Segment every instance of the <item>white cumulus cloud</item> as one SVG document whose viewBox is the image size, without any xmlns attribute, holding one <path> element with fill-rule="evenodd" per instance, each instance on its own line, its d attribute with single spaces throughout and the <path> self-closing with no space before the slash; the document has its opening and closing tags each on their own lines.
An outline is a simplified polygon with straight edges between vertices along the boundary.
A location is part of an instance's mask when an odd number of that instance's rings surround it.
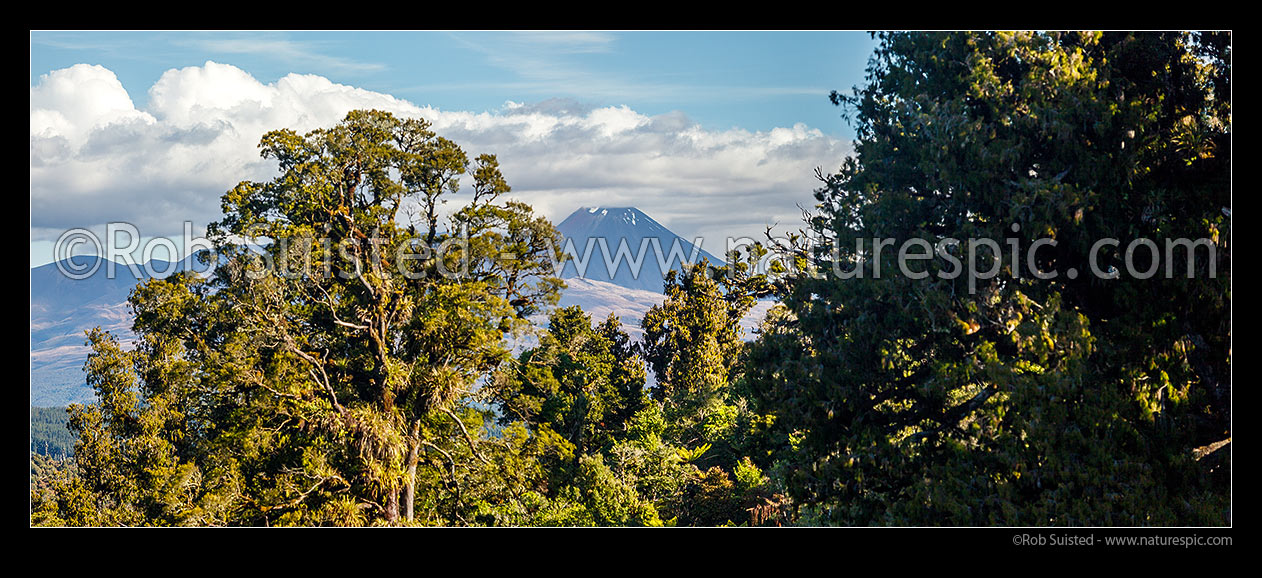
<svg viewBox="0 0 1262 578">
<path fill-rule="evenodd" d="M 274 167 L 258 156 L 257 141 L 268 130 L 286 127 L 302 132 L 337 123 L 350 109 L 373 108 L 429 119 L 439 133 L 464 146 L 471 154 L 496 153 L 515 195 L 558 222 L 580 206 L 636 206 L 683 236 L 706 236 L 705 247 L 718 253 L 726 236 L 758 235 L 767 224 L 798 225 L 798 204 L 810 205 L 814 168 L 834 169 L 849 151 L 849 144 L 802 124 L 765 131 L 710 130 L 693 123 L 682 112 L 648 117 L 626 106 L 594 107 L 560 99 L 531 104 L 508 102 L 501 110 L 485 112 L 445 111 L 331 81 L 320 76 L 291 74 L 268 85 L 232 65 L 208 62 L 201 66 L 169 70 L 148 90 L 148 105 L 140 111 L 113 72 L 103 67 L 82 64 L 44 74 L 31 90 L 30 163 L 32 242 L 54 239 L 65 229 L 119 221 L 134 223 L 145 236 L 178 235 L 188 219 L 200 227 L 219 218 L 219 197 L 241 180 L 263 180 L 272 176 Z"/>
</svg>

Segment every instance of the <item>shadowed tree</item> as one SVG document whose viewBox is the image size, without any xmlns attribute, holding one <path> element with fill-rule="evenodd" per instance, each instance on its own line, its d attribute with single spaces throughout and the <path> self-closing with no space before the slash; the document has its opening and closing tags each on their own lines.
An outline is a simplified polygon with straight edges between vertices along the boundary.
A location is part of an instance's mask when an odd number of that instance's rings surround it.
<svg viewBox="0 0 1262 578">
<path fill-rule="evenodd" d="M 859 524 L 1075 525 L 1222 524 L 1229 521 L 1230 389 L 1230 37 L 1224 34 L 974 33 L 947 34 L 882 33 L 864 85 L 852 95 L 832 94 L 859 131 L 856 152 L 836 174 L 824 175 L 802 237 L 781 249 L 799 268 L 782 286 L 783 310 L 774 312 L 748 358 L 746 378 L 761 411 L 773 416 L 780 441 L 778 474 L 808 522 Z M 1130 240 L 1204 239 L 1193 265 L 1178 259 L 1174 276 L 1103 278 L 1089 273 L 1091 247 L 1104 238 Z M 893 249 L 878 259 L 875 238 L 935 246 L 945 239 L 961 240 L 900 272 Z M 1055 239 L 1030 260 L 996 256 L 980 239 L 1027 248 L 1040 238 Z M 1125 269 L 1125 252 L 1113 248 L 1098 254 L 1101 269 Z M 1142 249 L 1130 257 L 1138 271 L 1147 271 L 1153 256 Z M 971 279 L 967 272 L 994 270 L 994 277 Z M 1058 276 L 1035 279 L 1031 266 Z"/>
</svg>

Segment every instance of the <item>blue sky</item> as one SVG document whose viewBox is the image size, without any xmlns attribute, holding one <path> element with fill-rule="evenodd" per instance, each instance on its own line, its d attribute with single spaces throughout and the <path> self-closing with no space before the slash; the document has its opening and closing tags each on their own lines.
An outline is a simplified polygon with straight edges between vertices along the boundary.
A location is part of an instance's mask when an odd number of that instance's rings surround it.
<svg viewBox="0 0 1262 578">
<path fill-rule="evenodd" d="M 125 220 L 158 237 L 180 231 L 183 218 L 201 226 L 213 219 L 217 196 L 241 178 L 266 178 L 265 168 L 249 160 L 215 161 L 236 148 L 251 153 L 259 128 L 249 122 L 294 122 L 285 119 L 337 120 L 329 110 L 381 102 L 406 114 L 428 115 L 463 145 L 514 154 L 520 162 L 506 173 L 520 195 L 557 221 L 575 207 L 601 199 L 639 207 L 684 236 L 747 233 L 797 213 L 796 204 L 810 202 L 810 173 L 779 183 L 771 172 L 805 172 L 809 165 L 835 169 L 854 134 L 826 98 L 830 89 L 847 90 L 863 82 L 864 68 L 875 44 L 867 32 L 620 32 L 580 31 L 500 32 L 59 32 L 31 32 L 32 142 L 32 266 L 44 262 L 57 229 Z M 620 166 L 631 176 L 654 170 L 659 178 L 628 183 L 606 182 L 556 168 L 541 173 L 533 167 L 578 151 L 593 162 L 588 171 Z M 662 147 L 688 143 L 689 164 L 674 169 L 660 161 Z M 766 167 L 766 174 L 728 167 L 744 162 Z M 102 157 L 101 142 L 116 144 L 113 160 Z M 172 153 L 171 143 L 187 144 L 188 159 Z M 761 219 L 735 218 L 737 210 L 764 213 Z M 714 214 L 714 203 L 732 207 L 733 214 Z M 247 114 L 242 101 L 267 110 Z M 587 138 L 555 127 L 579 127 Z M 200 166 L 197 176 L 176 173 Z"/>
<path fill-rule="evenodd" d="M 31 85 L 49 71 L 80 63 L 99 64 L 115 72 L 140 109 L 146 105 L 145 91 L 168 69 L 200 65 L 209 60 L 232 64 L 269 83 L 293 72 L 317 74 L 336 82 L 390 94 L 419 104 L 454 110 L 492 110 L 508 101 L 531 102 L 554 98 L 568 98 L 594 105 L 625 105 L 650 115 L 680 110 L 709 128 L 741 127 L 757 131 L 800 122 L 838 136 L 854 136 L 826 99 L 830 89 L 846 90 L 862 81 L 863 71 L 874 44 L 867 32 L 624 32 L 544 31 L 538 32 L 31 32 Z"/>
</svg>

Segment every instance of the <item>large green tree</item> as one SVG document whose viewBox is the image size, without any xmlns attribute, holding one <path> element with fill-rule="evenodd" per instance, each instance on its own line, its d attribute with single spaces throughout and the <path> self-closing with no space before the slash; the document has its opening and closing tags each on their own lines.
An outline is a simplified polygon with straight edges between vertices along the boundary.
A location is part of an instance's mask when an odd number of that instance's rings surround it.
<svg viewBox="0 0 1262 578">
<path fill-rule="evenodd" d="M 823 180 L 802 237 L 782 248 L 799 269 L 782 284 L 783 309 L 773 313 L 747 362 L 748 389 L 776 422 L 779 449 L 777 471 L 806 522 L 858 524 L 1221 524 L 1229 522 L 1231 340 L 1230 321 L 1230 35 L 1223 34 L 1139 33 L 886 33 L 870 62 L 866 86 L 832 97 L 858 130 L 855 155 Z M 1185 247 L 1176 251 L 1173 276 L 1103 278 L 1090 273 L 1091 247 L 1105 237 L 1121 241 L 1098 255 L 1101 270 L 1126 269 L 1125 247 L 1134 239 L 1154 239 L 1164 256 L 1166 239 L 1207 239 L 1188 270 Z M 899 271 L 896 248 L 910 239 L 936 249 L 945 238 L 961 241 Z M 1057 241 L 1035 253 L 1038 271 L 1060 273 L 1053 279 L 1033 278 L 1023 251 L 1015 264 L 1007 254 L 1011 242 L 1028 249 L 1040 237 Z M 1129 257 L 1137 271 L 1148 271 L 1153 255 L 1143 247 Z M 981 239 L 992 240 L 1006 252 L 999 261 Z M 876 238 L 895 240 L 895 249 L 873 247 Z"/>
<path fill-rule="evenodd" d="M 571 445 L 576 456 L 606 449 L 626 428 L 626 421 L 645 404 L 645 366 L 632 349 L 629 336 L 621 329 L 621 321 L 613 315 L 597 326 L 592 326 L 592 319 L 577 306 L 555 309 L 549 316 L 548 326 L 538 346 L 525 351 L 496 380 L 494 395 L 501 412 L 500 421 L 506 425 L 518 420 L 535 429 L 546 429 L 559 435 Z"/>
<path fill-rule="evenodd" d="M 766 275 L 757 268 L 767 251 L 759 244 L 729 253 L 729 263 L 713 266 L 706 262 L 668 273 L 664 281 L 664 301 L 647 311 L 641 323 L 644 333 L 641 349 L 655 376 L 651 406 L 635 419 L 640 435 L 618 449 L 638 459 L 630 461 L 638 479 L 669 481 L 669 492 L 660 487 L 644 490 L 660 497 L 661 509 L 681 524 L 700 525 L 740 524 L 749 518 L 746 510 L 763 489 L 762 473 L 746 456 L 762 449 L 764 417 L 750 411 L 741 392 L 736 387 L 745 347 L 740 322 L 761 297 L 770 291 Z M 679 463 L 656 458 L 665 447 L 683 458 Z M 666 471 L 675 471 L 673 480 L 662 479 Z"/>
<path fill-rule="evenodd" d="M 96 524 L 265 524 L 464 523 L 493 492 L 468 486 L 515 479 L 510 455 L 493 464 L 485 453 L 529 455 L 531 445 L 520 436 L 489 441 L 483 433 L 482 414 L 463 402 L 478 381 L 508 358 L 504 335 L 526 326 L 525 316 L 555 302 L 561 282 L 553 277 L 549 249 L 559 241 L 554 227 L 522 203 L 501 201 L 509 188 L 492 155 L 470 159 L 458 145 L 435 134 L 424 120 L 399 118 L 380 111 L 353 111 L 339 125 L 301 135 L 287 129 L 270 132 L 261 140 L 262 155 L 277 162 L 279 176 L 264 182 L 243 182 L 223 196 L 224 219 L 211 227 L 218 267 L 208 280 L 186 274 L 144 283 L 131 296 L 139 347 L 125 352 L 111 335 L 93 332 L 87 373 L 100 403 L 71 409 L 79 476 L 60 489 L 49 521 Z M 457 194 L 462 177 L 473 183 L 463 207 L 444 220 L 442 205 Z"/>
</svg>

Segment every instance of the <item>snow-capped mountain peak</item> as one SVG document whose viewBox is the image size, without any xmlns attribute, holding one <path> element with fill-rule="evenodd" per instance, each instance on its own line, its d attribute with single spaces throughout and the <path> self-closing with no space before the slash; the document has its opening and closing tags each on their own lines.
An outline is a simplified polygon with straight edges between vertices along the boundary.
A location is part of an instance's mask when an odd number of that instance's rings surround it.
<svg viewBox="0 0 1262 578">
<path fill-rule="evenodd" d="M 563 277 L 568 278 L 580 277 L 591 280 L 609 282 L 625 287 L 661 293 L 665 271 L 681 269 L 684 263 L 693 264 L 706 260 L 716 265 L 723 262 L 706 250 L 701 239 L 687 240 L 674 233 L 635 207 L 597 207 L 581 207 L 556 226 L 566 241 L 565 251 L 573 257 L 573 261 L 565 266 Z"/>
</svg>

